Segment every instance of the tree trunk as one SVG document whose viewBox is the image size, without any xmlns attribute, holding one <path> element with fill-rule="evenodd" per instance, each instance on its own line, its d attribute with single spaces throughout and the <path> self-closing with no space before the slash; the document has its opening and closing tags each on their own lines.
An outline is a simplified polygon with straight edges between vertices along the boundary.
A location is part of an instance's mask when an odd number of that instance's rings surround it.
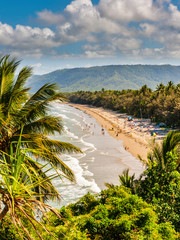
<svg viewBox="0 0 180 240">
<path fill-rule="evenodd" d="M 1 213 L 0 214 L 0 220 L 2 220 L 4 218 L 8 211 L 9 210 L 8 205 L 5 205 L 5 206 Z"/>
</svg>

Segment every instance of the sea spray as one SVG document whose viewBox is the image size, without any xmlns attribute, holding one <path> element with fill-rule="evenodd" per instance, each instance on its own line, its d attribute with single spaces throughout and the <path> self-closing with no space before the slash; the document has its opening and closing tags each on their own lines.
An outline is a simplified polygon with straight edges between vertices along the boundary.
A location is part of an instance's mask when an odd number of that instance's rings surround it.
<svg viewBox="0 0 180 240">
<path fill-rule="evenodd" d="M 61 155 L 61 160 L 71 168 L 74 173 L 76 179 L 76 183 L 71 183 L 65 178 L 63 182 L 58 179 L 54 180 L 54 183 L 62 197 L 61 206 L 77 201 L 80 197 L 89 192 L 96 193 L 105 188 L 105 182 L 116 184 L 119 184 L 119 180 L 118 175 L 121 174 L 124 169 L 130 168 L 130 173 L 136 172 L 137 176 L 143 171 L 142 166 L 139 161 L 124 149 L 122 142 L 110 136 L 105 130 L 103 135 L 102 133 L 102 128 L 100 124 L 96 122 L 96 120 L 84 112 L 65 104 L 60 104 L 54 103 L 53 110 L 51 114 L 62 117 L 62 121 L 65 129 L 61 135 L 57 134 L 54 138 L 61 141 L 68 142 L 80 148 L 83 152 L 83 154 L 65 154 Z"/>
</svg>

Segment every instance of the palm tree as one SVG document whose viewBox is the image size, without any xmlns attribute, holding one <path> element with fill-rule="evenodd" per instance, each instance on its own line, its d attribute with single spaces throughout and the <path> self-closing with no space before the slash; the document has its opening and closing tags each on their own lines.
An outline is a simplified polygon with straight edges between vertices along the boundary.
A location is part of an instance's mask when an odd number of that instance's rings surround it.
<svg viewBox="0 0 180 240">
<path fill-rule="evenodd" d="M 58 92 L 55 84 L 46 83 L 32 95 L 29 92 L 30 88 L 25 87 L 27 80 L 32 74 L 32 69 L 29 67 L 24 67 L 19 73 L 17 78 L 15 74 L 20 62 L 8 55 L 0 58 L 0 150 L 4 151 L 9 154 L 9 151 L 11 142 L 17 142 L 22 128 L 23 130 L 21 145 L 28 148 L 29 150 L 28 154 L 42 160 L 47 161 L 53 166 L 57 166 L 70 180 L 74 180 L 74 176 L 70 168 L 61 161 L 60 155 L 66 151 L 71 152 L 80 152 L 80 149 L 71 144 L 56 140 L 52 140 L 48 136 L 56 133 L 61 134 L 63 129 L 61 119 L 48 114 L 48 110 L 53 106 L 51 105 L 54 101 L 62 102 L 66 100 L 62 94 L 63 93 Z M 38 169 L 39 169 L 39 163 L 34 161 L 32 165 Z"/>
<path fill-rule="evenodd" d="M 172 81 L 169 81 L 166 87 L 166 91 L 168 92 L 169 90 L 173 90 L 175 87 Z"/>
<path fill-rule="evenodd" d="M 140 88 L 139 93 L 142 93 L 143 96 L 147 95 L 152 92 L 151 88 L 148 88 L 147 85 L 144 85 Z"/>
<path fill-rule="evenodd" d="M 119 175 L 119 179 L 122 186 L 126 187 L 131 189 L 134 194 L 135 192 L 135 175 L 134 173 L 131 177 L 129 174 L 129 169 L 126 169 L 124 170 L 122 175 Z"/>
<path fill-rule="evenodd" d="M 28 222 L 28 229 L 30 224 L 39 238 L 42 239 L 37 226 L 40 225 L 50 235 L 55 238 L 55 236 L 43 225 L 43 221 L 38 221 L 37 217 L 42 220 L 44 216 L 47 220 L 46 210 L 53 212 L 60 219 L 60 214 L 52 207 L 48 205 L 43 202 L 43 197 L 45 197 L 46 193 L 37 193 L 36 188 L 40 186 L 43 187 L 49 185 L 51 188 L 51 184 L 48 183 L 53 179 L 59 175 L 56 173 L 50 174 L 44 178 L 40 177 L 36 169 L 32 167 L 32 165 L 27 163 L 34 162 L 34 160 L 27 156 L 27 149 L 21 149 L 20 146 L 21 136 L 17 145 L 16 152 L 14 153 L 12 146 L 15 143 L 11 143 L 10 155 L 1 151 L 3 159 L 0 160 L 0 203 L 3 204 L 3 209 L 0 213 L 0 220 L 10 221 L 15 227 L 21 238 L 24 239 L 23 232 L 28 239 L 33 239 L 23 220 L 26 219 L 26 222 Z M 60 197 L 58 191 L 54 192 L 54 188 L 50 192 L 49 190 L 48 195 L 55 196 L 58 198 Z M 40 164 L 40 168 L 48 172 L 52 169 L 46 166 Z"/>
<path fill-rule="evenodd" d="M 144 163 L 146 167 L 151 167 L 154 162 L 160 166 L 162 170 L 163 169 L 166 168 L 167 163 L 168 159 L 168 152 L 177 152 L 178 154 L 177 170 L 180 166 L 180 132 L 178 131 L 170 131 L 166 136 L 162 143 L 160 144 L 153 140 L 152 145 L 152 149 L 150 153 L 148 153 L 147 158 L 147 160 L 143 160 L 139 155 L 140 160 Z"/>
<path fill-rule="evenodd" d="M 119 179 L 121 186 L 123 186 L 131 189 L 132 193 L 135 193 L 136 182 L 137 182 L 135 179 L 135 172 L 131 177 L 129 174 L 129 169 L 126 169 L 124 170 L 122 175 L 119 175 Z M 116 185 L 108 183 L 104 183 L 106 184 L 104 185 L 110 189 L 114 189 L 118 186 Z"/>
<path fill-rule="evenodd" d="M 157 91 L 163 92 L 165 89 L 165 85 L 163 83 L 159 83 L 161 84 L 157 85 L 156 90 Z"/>
</svg>

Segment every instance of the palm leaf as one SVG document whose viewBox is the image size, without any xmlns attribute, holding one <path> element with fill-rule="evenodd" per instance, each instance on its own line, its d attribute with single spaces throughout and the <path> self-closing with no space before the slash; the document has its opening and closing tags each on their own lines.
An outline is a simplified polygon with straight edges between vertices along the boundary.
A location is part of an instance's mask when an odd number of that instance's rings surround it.
<svg viewBox="0 0 180 240">
<path fill-rule="evenodd" d="M 50 210 L 58 217 L 60 217 L 59 213 L 54 209 L 41 201 L 42 197 L 46 194 L 41 193 L 37 193 L 34 189 L 39 186 L 42 186 L 47 182 L 56 176 L 44 177 L 46 178 L 39 177 L 39 172 L 33 171 L 29 164 L 25 164 L 26 159 L 26 155 L 20 150 L 20 142 L 18 142 L 15 156 L 9 156 L 12 162 L 8 163 L 6 160 L 7 153 L 4 153 L 4 161 L 1 161 L 0 166 L 1 185 L 0 186 L 0 199 L 4 204 L 4 208 L 0 214 L 0 219 L 6 218 L 8 211 L 11 218 L 12 222 L 16 228 L 21 238 L 24 239 L 24 235 L 23 237 L 21 233 L 22 230 L 29 239 L 33 239 L 28 231 L 23 224 L 21 220 L 24 215 L 37 234 L 38 238 L 42 240 L 41 236 L 37 229 L 36 224 L 37 224 L 44 228 L 50 235 L 56 239 L 56 237 L 37 220 L 35 215 L 39 210 L 43 216 L 47 217 L 45 213 L 46 210 Z M 26 181 L 23 180 L 22 176 L 26 176 Z M 53 195 L 55 193 L 47 193 Z M 41 169 L 45 166 L 42 166 L 41 168 Z M 24 151 L 28 151 L 27 149 Z"/>
<path fill-rule="evenodd" d="M 124 186 L 128 188 L 131 188 L 133 192 L 134 190 L 134 186 L 135 174 L 134 174 L 131 176 L 129 176 L 129 169 L 126 169 L 124 170 L 122 175 L 119 175 L 119 179 L 122 186 Z"/>
<path fill-rule="evenodd" d="M 48 135 L 57 133 L 61 133 L 63 128 L 61 121 L 61 118 L 57 117 L 50 116 L 46 116 L 44 117 L 39 119 L 35 121 L 25 125 L 24 128 L 24 133 L 31 133 L 38 132 L 42 134 Z"/>
<path fill-rule="evenodd" d="M 166 167 L 167 161 L 168 160 L 167 153 L 169 152 L 176 151 L 178 154 L 178 165 L 180 162 L 180 156 L 179 152 L 180 140 L 180 132 L 176 131 L 169 131 L 162 143 L 160 144 L 155 142 L 155 140 L 152 141 L 151 146 L 151 150 L 148 154 L 147 156 L 147 160 L 143 160 L 139 155 L 139 159 L 144 163 L 145 163 L 146 167 L 151 167 L 153 162 L 156 162 L 162 169 Z"/>
</svg>

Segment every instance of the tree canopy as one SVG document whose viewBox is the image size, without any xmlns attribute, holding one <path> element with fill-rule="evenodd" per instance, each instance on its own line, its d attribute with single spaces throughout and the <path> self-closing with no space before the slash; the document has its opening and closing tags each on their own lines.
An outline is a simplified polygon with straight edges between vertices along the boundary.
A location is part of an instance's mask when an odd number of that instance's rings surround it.
<svg viewBox="0 0 180 240">
<path fill-rule="evenodd" d="M 99 107 L 101 107 L 128 114 L 136 117 L 151 118 L 155 122 L 165 122 L 168 126 L 179 127 L 180 125 L 180 85 L 175 86 L 171 81 L 166 86 L 162 84 L 158 85 L 156 90 L 153 91 L 145 85 L 138 90 L 130 90 L 132 89 L 118 91 L 114 90 L 92 91 L 94 92 L 86 91 L 80 91 L 73 93 L 68 93 L 67 96 L 71 102 L 83 104 L 87 104 Z"/>
</svg>

